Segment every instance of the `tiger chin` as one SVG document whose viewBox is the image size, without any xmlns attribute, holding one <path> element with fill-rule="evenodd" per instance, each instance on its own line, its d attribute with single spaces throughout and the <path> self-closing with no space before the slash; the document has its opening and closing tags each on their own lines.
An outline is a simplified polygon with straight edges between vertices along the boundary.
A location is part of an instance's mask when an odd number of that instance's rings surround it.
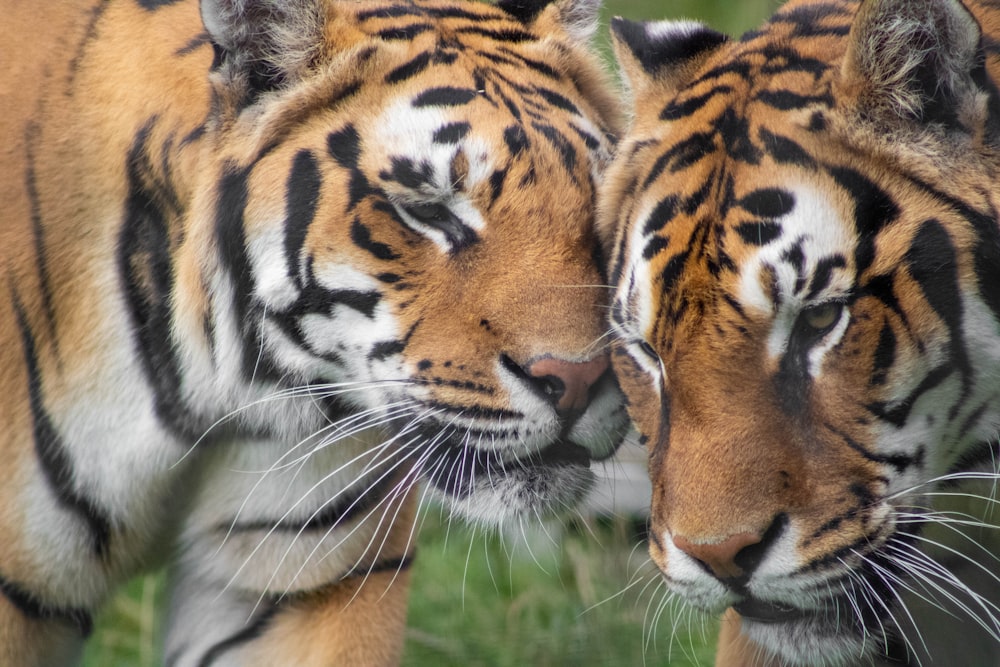
<svg viewBox="0 0 1000 667">
<path fill-rule="evenodd" d="M 1000 665 L 1000 538 L 997 522 L 1000 403 L 1000 95 L 1000 12 L 997 3 L 949 0 L 797 0 L 784 5 L 766 24 L 734 41 L 695 22 L 614 22 L 615 51 L 636 108 L 602 192 L 599 223 L 617 236 L 607 251 L 615 293 L 611 314 L 618 343 L 612 358 L 633 419 L 648 449 L 653 487 L 650 552 L 670 591 L 692 607 L 724 615 L 717 666 Z"/>
<path fill-rule="evenodd" d="M 628 426 L 621 393 L 611 372 L 606 340 L 607 279 L 602 275 L 594 219 L 596 189 L 619 129 L 617 100 L 590 42 L 599 5 L 593 0 L 482 3 L 457 0 L 84 0 L 43 6 L 8 1 L 0 27 L 2 126 L 0 261 L 0 378 L 4 480 L 0 495 L 0 665 L 75 664 L 95 612 L 121 582 L 148 566 L 168 565 L 171 591 L 164 652 L 169 665 L 391 665 L 401 658 L 416 506 L 425 494 L 438 494 L 455 513 L 492 525 L 536 517 L 575 504 L 591 485 L 590 465 L 613 454 Z"/>
</svg>

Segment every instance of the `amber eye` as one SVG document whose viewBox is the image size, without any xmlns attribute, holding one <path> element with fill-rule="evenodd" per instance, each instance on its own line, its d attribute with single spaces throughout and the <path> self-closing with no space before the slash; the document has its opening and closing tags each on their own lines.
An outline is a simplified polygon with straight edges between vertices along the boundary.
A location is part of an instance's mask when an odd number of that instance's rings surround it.
<svg viewBox="0 0 1000 667">
<path fill-rule="evenodd" d="M 828 332 L 840 321 L 844 308 L 844 304 L 836 302 L 828 302 L 804 309 L 800 315 L 800 321 L 806 333 L 813 336 L 819 336 Z"/>
</svg>

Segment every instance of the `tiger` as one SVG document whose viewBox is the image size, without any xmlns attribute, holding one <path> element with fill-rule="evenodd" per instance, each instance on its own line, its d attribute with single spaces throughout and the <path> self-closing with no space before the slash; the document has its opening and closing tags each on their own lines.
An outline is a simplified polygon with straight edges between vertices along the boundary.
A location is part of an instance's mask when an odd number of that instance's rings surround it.
<svg viewBox="0 0 1000 667">
<path fill-rule="evenodd" d="M 422 501 L 438 497 L 451 515 L 494 527 L 570 507 L 588 493 L 595 465 L 611 456 L 626 435 L 628 420 L 606 346 L 608 290 L 595 223 L 597 187 L 624 121 L 611 72 L 593 45 L 600 3 L 596 0 L 366 0 L 80 0 L 42 3 L 4 2 L 1 22 L 0 213 L 0 380 L 4 481 L 0 495 L 0 664 L 27 667 L 77 664 L 100 607 L 125 580 L 151 568 L 165 568 L 169 589 L 162 651 L 170 667 L 248 665 L 393 665 L 401 660 L 417 510 Z"/>
<path fill-rule="evenodd" d="M 647 456 L 652 487 L 649 552 L 665 586 L 682 604 L 723 618 L 715 657 L 718 666 L 1000 665 L 1000 537 L 996 528 L 1000 402 L 1000 3 L 984 0 L 791 0 L 759 27 L 734 40 L 694 20 L 612 21 L 614 48 L 631 105 L 631 120 L 600 191 L 598 215 L 612 286 L 613 365 Z"/>
</svg>

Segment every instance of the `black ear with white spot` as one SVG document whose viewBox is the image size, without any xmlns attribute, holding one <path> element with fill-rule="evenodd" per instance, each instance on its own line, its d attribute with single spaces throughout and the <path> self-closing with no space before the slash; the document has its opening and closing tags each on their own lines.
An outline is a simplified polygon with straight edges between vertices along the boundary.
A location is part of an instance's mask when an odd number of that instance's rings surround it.
<svg viewBox="0 0 1000 667">
<path fill-rule="evenodd" d="M 899 119 L 926 124 L 932 123 L 970 132 L 993 127 L 986 132 L 995 138 L 998 119 L 988 93 L 993 87 L 987 80 L 984 55 L 981 46 L 981 28 L 973 15 L 957 0 L 868 0 L 860 7 L 851 30 L 842 74 L 846 94 L 854 98 L 859 112 L 872 120 L 898 124 Z"/>
<path fill-rule="evenodd" d="M 550 17 L 568 34 L 577 42 L 588 42 L 596 32 L 601 4 L 601 0 L 497 0 L 497 6 L 527 25 L 542 21 Z"/>
<path fill-rule="evenodd" d="M 727 42 L 728 37 L 697 22 L 681 21 L 638 22 L 617 17 L 611 23 L 612 42 L 623 78 L 636 101 L 646 91 L 654 88 L 667 92 L 672 92 L 681 86 L 703 62 Z"/>
<path fill-rule="evenodd" d="M 200 6 L 202 21 L 216 49 L 216 67 L 229 85 L 244 95 L 243 103 L 250 102 L 263 92 L 279 88 L 301 77 L 310 66 L 322 42 L 324 14 L 323 3 L 319 0 L 201 0 Z"/>
</svg>

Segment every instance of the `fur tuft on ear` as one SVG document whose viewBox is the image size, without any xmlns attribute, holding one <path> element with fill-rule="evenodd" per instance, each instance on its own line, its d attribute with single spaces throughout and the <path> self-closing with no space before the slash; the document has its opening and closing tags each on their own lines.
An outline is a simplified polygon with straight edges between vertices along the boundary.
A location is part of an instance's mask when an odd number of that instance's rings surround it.
<svg viewBox="0 0 1000 667">
<path fill-rule="evenodd" d="M 602 5 L 601 0 L 558 0 L 557 5 L 560 15 L 560 19 L 566 31 L 576 40 L 580 42 L 586 42 L 592 39 L 596 33 L 599 25 L 599 13 Z"/>
<path fill-rule="evenodd" d="M 683 85 L 700 65 L 728 41 L 728 37 L 697 22 L 679 21 L 637 22 L 618 17 L 612 19 L 611 30 L 613 46 L 623 79 L 635 100 L 654 88 L 669 93 Z"/>
<path fill-rule="evenodd" d="M 846 92 L 856 100 L 859 112 L 872 119 L 900 119 L 939 124 L 958 129 L 963 127 L 963 119 L 982 92 L 974 81 L 974 71 L 982 67 L 983 57 L 980 47 L 981 29 L 972 14 L 957 0 L 866 0 L 860 8 L 851 30 L 842 74 Z"/>
<path fill-rule="evenodd" d="M 216 47 L 217 66 L 233 84 L 245 84 L 248 97 L 280 87 L 286 82 L 300 78 L 310 66 L 322 41 L 324 14 L 323 3 L 318 0 L 201 0 L 200 7 L 203 24 Z"/>
</svg>

